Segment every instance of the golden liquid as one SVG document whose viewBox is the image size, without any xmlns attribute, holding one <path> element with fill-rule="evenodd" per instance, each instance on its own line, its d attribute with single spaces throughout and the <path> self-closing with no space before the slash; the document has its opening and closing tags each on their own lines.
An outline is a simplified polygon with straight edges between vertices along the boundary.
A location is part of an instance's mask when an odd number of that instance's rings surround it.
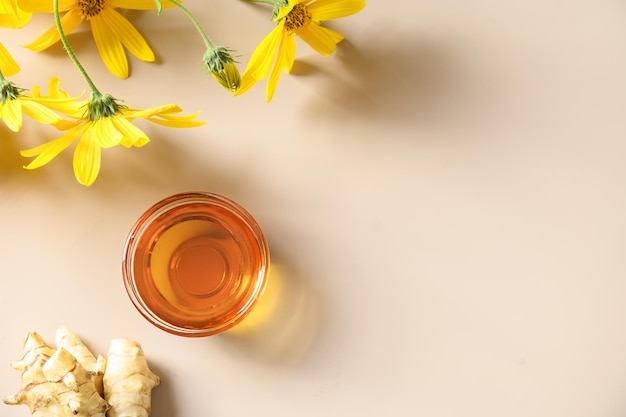
<svg viewBox="0 0 626 417">
<path fill-rule="evenodd" d="M 136 245 L 134 264 L 134 275 L 138 293 L 148 309 L 166 322 L 178 327 L 191 329 L 228 328 L 240 320 L 241 312 L 249 307 L 252 298 L 262 290 L 264 271 L 262 266 L 264 260 L 256 237 L 238 215 L 222 207 L 203 204 L 191 204 L 169 210 L 147 226 Z"/>
</svg>

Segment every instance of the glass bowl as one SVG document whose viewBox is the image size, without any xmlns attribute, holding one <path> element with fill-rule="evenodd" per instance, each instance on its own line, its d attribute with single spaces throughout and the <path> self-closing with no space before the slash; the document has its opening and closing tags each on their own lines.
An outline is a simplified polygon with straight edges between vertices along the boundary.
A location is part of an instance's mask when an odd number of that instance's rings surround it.
<svg viewBox="0 0 626 417">
<path fill-rule="evenodd" d="M 141 215 L 130 231 L 124 247 L 122 263 L 124 284 L 129 297 L 136 309 L 153 325 L 172 334 L 193 337 L 207 336 L 224 332 L 239 323 L 250 311 L 265 289 L 269 271 L 269 249 L 262 230 L 252 215 L 236 202 L 220 195 L 203 192 L 190 192 L 173 195 L 158 202 Z"/>
</svg>

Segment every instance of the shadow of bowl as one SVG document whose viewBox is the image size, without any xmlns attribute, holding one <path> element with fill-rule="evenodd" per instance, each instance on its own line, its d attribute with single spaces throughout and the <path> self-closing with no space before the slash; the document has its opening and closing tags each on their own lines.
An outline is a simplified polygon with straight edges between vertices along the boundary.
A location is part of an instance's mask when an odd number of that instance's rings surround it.
<svg viewBox="0 0 626 417">
<path fill-rule="evenodd" d="M 278 363 L 288 363 L 295 362 L 303 358 L 314 343 L 317 335 L 321 319 L 321 302 L 307 280 L 300 276 L 287 265 L 279 261 L 272 261 L 270 269 L 269 279 L 266 291 L 248 317 L 235 327 L 219 337 L 228 349 L 233 349 L 248 357 L 267 362 Z"/>
</svg>

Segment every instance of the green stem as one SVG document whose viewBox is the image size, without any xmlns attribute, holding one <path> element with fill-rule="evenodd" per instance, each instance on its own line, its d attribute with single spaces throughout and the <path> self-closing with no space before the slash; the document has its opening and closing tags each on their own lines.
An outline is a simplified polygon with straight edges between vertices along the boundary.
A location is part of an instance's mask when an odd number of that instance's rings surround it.
<svg viewBox="0 0 626 417">
<path fill-rule="evenodd" d="M 273 6 L 273 11 L 272 18 L 274 19 L 277 17 L 281 7 L 286 7 L 288 4 L 288 0 L 245 0 L 246 2 L 251 3 L 262 3 L 267 4 Z"/>
<path fill-rule="evenodd" d="M 67 39 L 62 27 L 59 13 L 58 0 L 53 0 L 53 5 L 55 22 L 58 33 L 61 41 L 68 55 L 79 71 L 85 80 L 94 96 L 102 96 L 102 95 L 95 85 L 78 59 L 74 53 Z"/>
<path fill-rule="evenodd" d="M 199 22 L 191 12 L 187 8 L 177 1 L 173 0 L 167 0 L 172 4 L 180 9 L 185 13 L 195 26 L 206 45 L 207 49 L 213 50 L 215 47 L 202 27 Z"/>
</svg>

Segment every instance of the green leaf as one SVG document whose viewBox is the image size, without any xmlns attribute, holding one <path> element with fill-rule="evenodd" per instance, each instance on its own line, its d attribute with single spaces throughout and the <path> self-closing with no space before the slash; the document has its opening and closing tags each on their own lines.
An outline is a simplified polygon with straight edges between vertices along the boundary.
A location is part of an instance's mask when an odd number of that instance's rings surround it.
<svg viewBox="0 0 626 417">
<path fill-rule="evenodd" d="M 162 10 L 162 5 L 160 0 L 154 0 L 155 2 L 157 13 L 158 14 L 160 14 Z"/>
</svg>

